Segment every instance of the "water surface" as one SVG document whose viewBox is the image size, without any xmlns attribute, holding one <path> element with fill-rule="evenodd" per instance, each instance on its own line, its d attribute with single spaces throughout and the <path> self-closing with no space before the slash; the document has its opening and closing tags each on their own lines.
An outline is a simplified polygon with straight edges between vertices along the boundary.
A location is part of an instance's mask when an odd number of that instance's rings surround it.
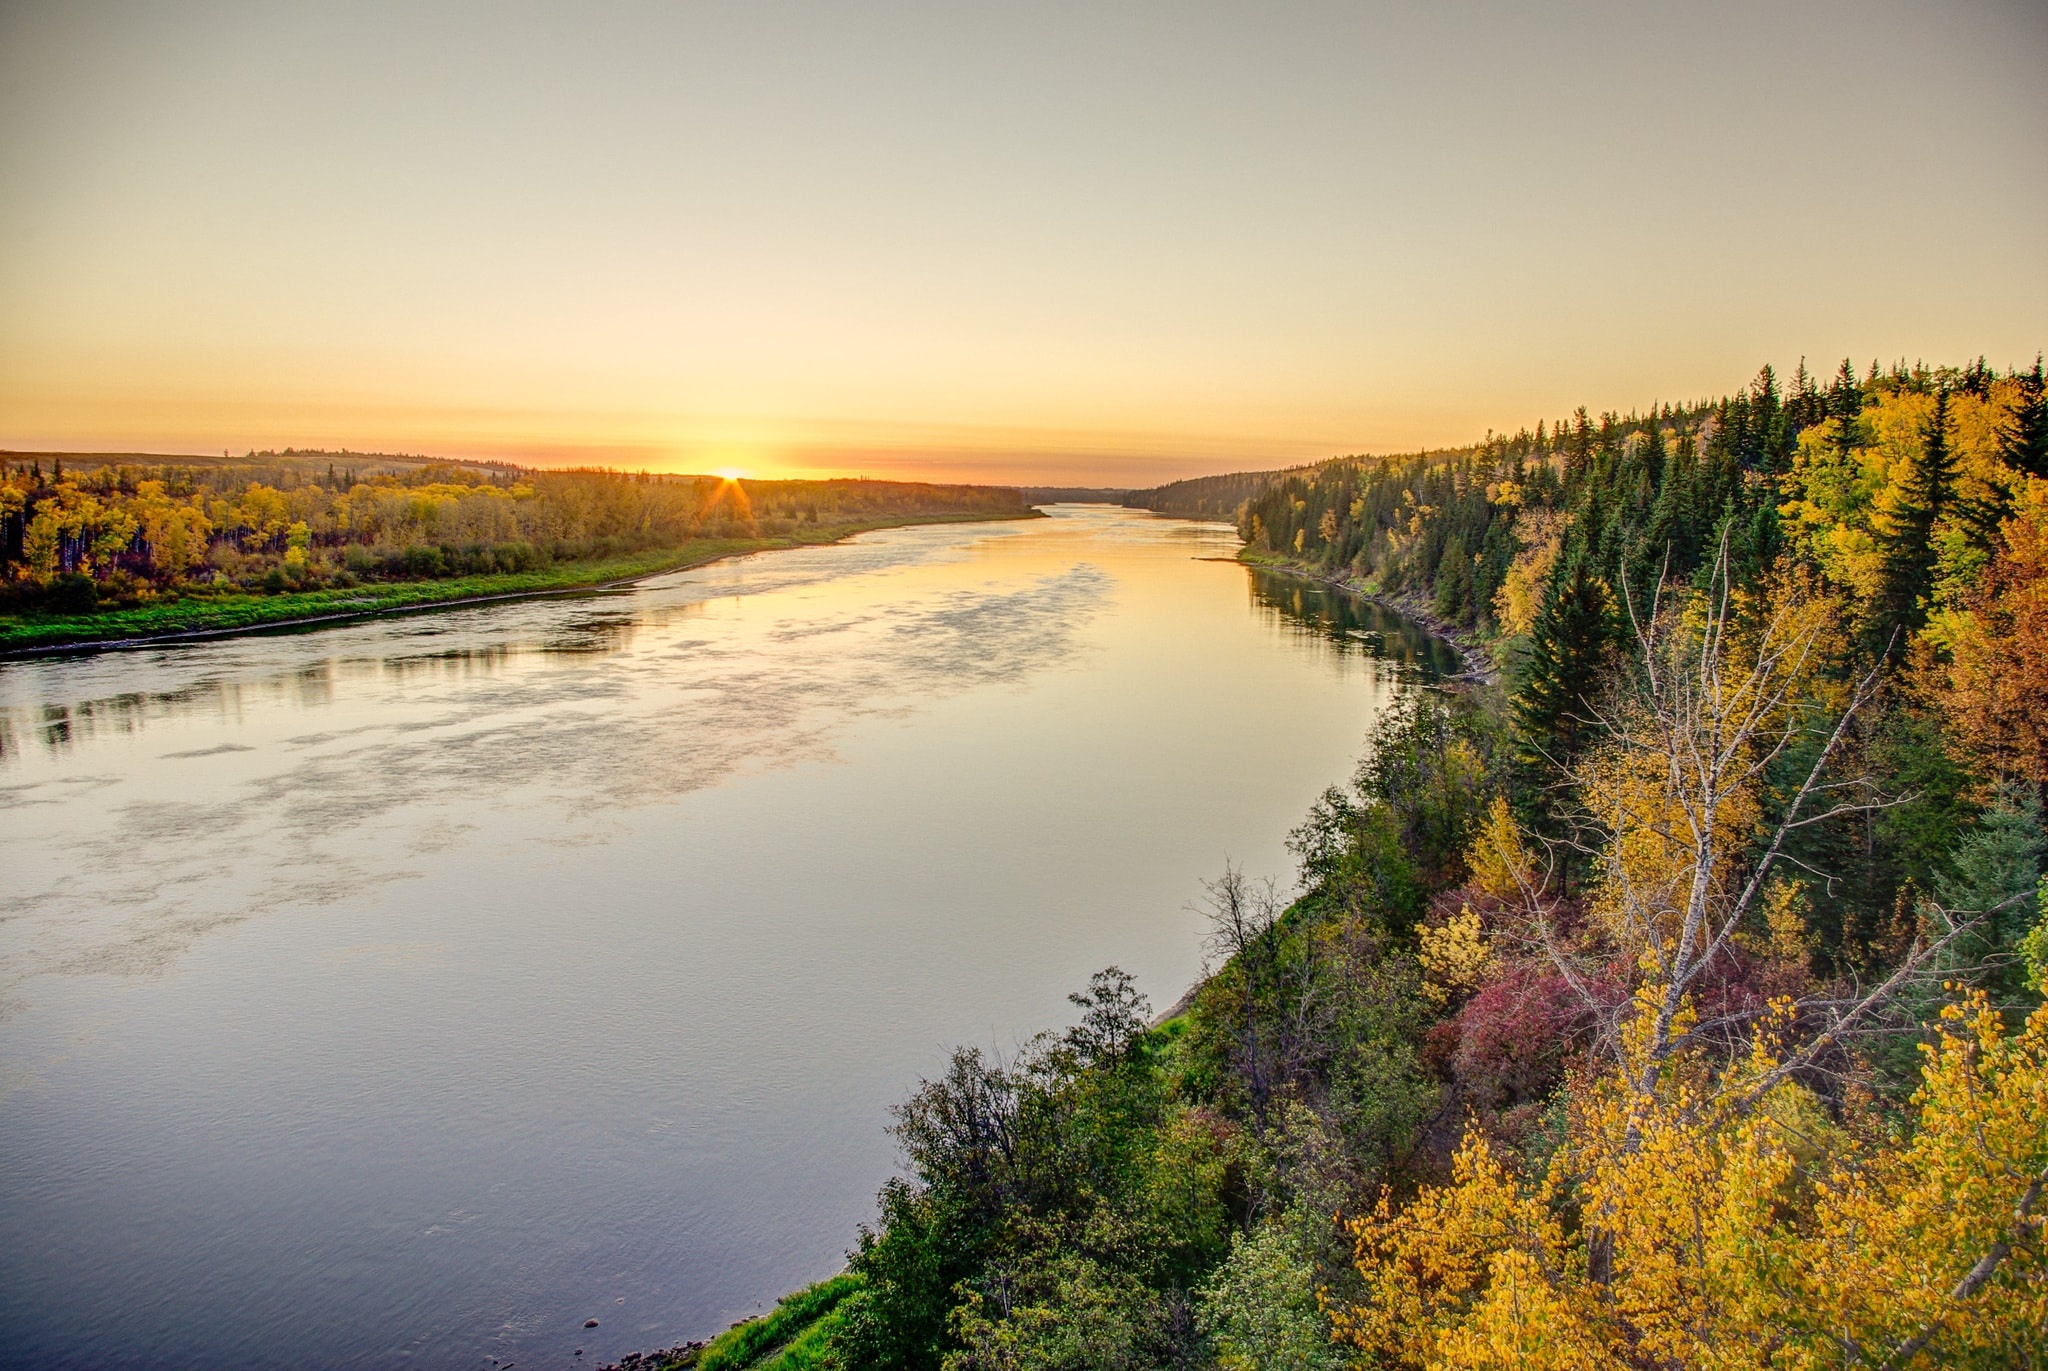
<svg viewBox="0 0 2048 1371">
<path fill-rule="evenodd" d="M 1067 1018 L 1063 996 L 1104 964 L 1122 964 L 1163 1007 L 1200 974 L 1201 922 L 1186 906 L 1227 859 L 1284 876 L 1284 838 L 1320 789 L 1347 776 L 1373 714 L 1396 688 L 1455 662 L 1404 622 L 1317 586 L 1246 573 L 1229 529 L 1104 508 L 1066 507 L 1039 521 L 890 530 L 840 545 L 738 559 L 605 595 L 485 606 L 321 630 L 0 666 L 0 1363 L 42 1366 L 559 1366 L 704 1336 L 835 1268 L 894 1162 L 886 1108 L 960 1040 L 1003 1048 Z"/>
</svg>

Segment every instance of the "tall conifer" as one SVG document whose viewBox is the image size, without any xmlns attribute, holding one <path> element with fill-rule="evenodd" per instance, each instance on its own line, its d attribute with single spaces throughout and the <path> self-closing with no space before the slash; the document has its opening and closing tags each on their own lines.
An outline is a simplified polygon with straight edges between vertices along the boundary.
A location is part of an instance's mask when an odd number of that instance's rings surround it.
<svg viewBox="0 0 2048 1371">
<path fill-rule="evenodd" d="M 1590 464 L 1594 441 L 1594 431 L 1586 408 L 1581 405 L 1576 412 L 1575 423 L 1571 429 L 1567 451 L 1565 475 L 1568 483 L 1583 477 Z M 1560 430 L 1565 428 L 1561 423 Z"/>
<path fill-rule="evenodd" d="M 1850 362 L 1845 358 L 1841 364 L 1836 377 L 1826 396 L 1827 417 L 1838 421 L 1835 443 L 1838 449 L 1845 454 L 1856 445 L 1857 423 L 1862 407 L 1862 394 Z M 1873 362 L 1873 381 L 1876 366 Z"/>
<path fill-rule="evenodd" d="M 1591 728 L 1589 704 L 1603 684 L 1616 635 L 1611 594 L 1582 547 L 1575 546 L 1558 562 L 1531 630 L 1531 642 L 1522 684 L 1513 703 L 1515 723 L 1521 736 L 1525 764 L 1542 771 L 1575 760 L 1583 750 Z"/>
<path fill-rule="evenodd" d="M 2043 359 L 2038 355 L 2032 372 L 2021 375 L 2022 396 L 2000 433 L 2000 447 L 2003 460 L 2016 469 L 2036 477 L 2048 478 L 2048 397 L 2044 397 Z"/>
<path fill-rule="evenodd" d="M 1925 624 L 1926 600 L 1932 588 L 1937 559 L 1932 533 L 1953 499 L 1956 464 L 1948 444 L 1949 394 L 1945 388 L 1936 390 L 1934 408 L 1917 453 L 1909 460 L 1905 477 L 1900 483 L 1899 500 L 1878 529 L 1884 576 L 1865 626 L 1870 648 L 1878 652 L 1899 644 Z"/>
</svg>

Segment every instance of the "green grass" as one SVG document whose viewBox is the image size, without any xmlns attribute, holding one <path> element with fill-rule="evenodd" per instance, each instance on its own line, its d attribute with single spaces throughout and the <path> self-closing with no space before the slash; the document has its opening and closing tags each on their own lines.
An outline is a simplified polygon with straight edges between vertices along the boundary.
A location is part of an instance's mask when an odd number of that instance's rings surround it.
<svg viewBox="0 0 2048 1371">
<path fill-rule="evenodd" d="M 361 616 L 491 597 L 518 597 L 584 589 L 683 569 L 735 554 L 832 542 L 860 532 L 905 525 L 1021 517 L 1016 515 L 922 515 L 850 524 L 817 525 L 789 536 L 757 539 L 693 540 L 673 547 L 565 563 L 533 571 L 402 582 L 382 582 L 267 594 L 237 590 L 223 594 L 202 586 L 149 603 L 78 614 L 0 614 L 0 654 L 25 650 L 142 639 L 189 633 L 229 633 L 300 621 Z"/>
<path fill-rule="evenodd" d="M 697 1359 L 696 1371 L 807 1371 L 820 1365 L 842 1302 L 862 1286 L 861 1277 L 846 1272 L 788 1295 L 766 1316 L 737 1325 L 710 1342 Z"/>
<path fill-rule="evenodd" d="M 789 1342 L 769 1360 L 758 1364 L 756 1371 L 813 1371 L 826 1365 L 831 1336 L 846 1316 L 843 1308 L 835 1308 L 811 1324 Z"/>
<path fill-rule="evenodd" d="M 1184 1012 L 1156 1024 L 1148 1032 L 1148 1046 L 1158 1050 L 1172 1046 L 1186 1033 L 1191 1023 L 1191 1011 Z"/>
</svg>

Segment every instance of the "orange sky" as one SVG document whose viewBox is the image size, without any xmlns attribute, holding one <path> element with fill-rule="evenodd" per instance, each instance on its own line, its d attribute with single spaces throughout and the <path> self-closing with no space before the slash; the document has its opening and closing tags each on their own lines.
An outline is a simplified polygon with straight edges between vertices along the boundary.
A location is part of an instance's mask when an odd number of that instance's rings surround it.
<svg viewBox="0 0 2048 1371">
<path fill-rule="evenodd" d="M 1494 5 L 1353 4 L 1024 6 L 739 4 L 571 6 L 9 4 L 0 18 L 0 448 L 186 451 L 329 446 L 675 469 L 1113 484 L 1456 442 L 1567 412 L 1719 393 L 1768 361 L 1919 358 L 2025 364 L 2048 340 L 2048 9 L 2014 4 Z"/>
</svg>

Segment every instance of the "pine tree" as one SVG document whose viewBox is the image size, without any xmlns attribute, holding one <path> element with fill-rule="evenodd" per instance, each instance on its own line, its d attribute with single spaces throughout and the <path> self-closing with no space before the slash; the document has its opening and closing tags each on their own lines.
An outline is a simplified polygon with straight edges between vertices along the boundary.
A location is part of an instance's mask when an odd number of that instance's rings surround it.
<svg viewBox="0 0 2048 1371">
<path fill-rule="evenodd" d="M 1472 606 L 1472 566 L 1463 539 L 1454 532 L 1446 541 L 1436 570 L 1433 608 L 1438 617 L 1453 624 L 1463 625 L 1470 621 Z"/>
<path fill-rule="evenodd" d="M 1589 702 L 1597 695 L 1605 677 L 1616 634 L 1611 594 L 1583 548 L 1574 547 L 1558 562 L 1531 630 L 1531 643 L 1522 683 L 1513 703 L 1514 717 L 1523 745 L 1524 763 L 1542 772 L 1574 761 L 1582 752 L 1591 728 Z"/>
<path fill-rule="evenodd" d="M 1824 417 L 1824 401 L 1802 356 L 1797 368 L 1787 406 L 1794 430 L 1812 425 Z"/>
<path fill-rule="evenodd" d="M 2021 375 L 2022 397 L 1999 435 L 2001 456 L 2008 465 L 2031 476 L 2048 478 L 2048 398 L 2044 398 L 2043 359 L 2038 355 L 2032 372 Z"/>
<path fill-rule="evenodd" d="M 1862 407 L 1862 394 L 1850 362 L 1845 358 L 1841 364 L 1835 380 L 1829 389 L 1826 399 L 1827 417 L 1839 421 L 1835 440 L 1837 448 L 1845 454 L 1855 446 L 1857 423 Z M 1875 362 L 1871 378 L 1875 380 Z"/>
<path fill-rule="evenodd" d="M 1594 431 L 1586 408 L 1582 406 L 1576 410 L 1575 422 L 1570 431 L 1565 467 L 1565 476 L 1568 484 L 1583 477 L 1590 465 L 1594 441 Z M 1561 433 L 1565 426 L 1561 423 L 1559 427 Z"/>
<path fill-rule="evenodd" d="M 1884 576 L 1865 626 L 1867 645 L 1876 653 L 1898 646 L 1925 624 L 1926 599 L 1932 588 L 1937 558 L 1932 534 L 1953 499 L 1956 465 L 1948 443 L 1949 394 L 1945 388 L 1936 391 L 1934 409 L 1918 452 L 1911 458 L 1899 491 L 1899 500 L 1878 529 Z"/>
<path fill-rule="evenodd" d="M 1995 379 L 1995 372 L 1988 366 L 1985 357 L 1981 355 L 1963 368 L 1957 384 L 1958 389 L 1981 399 L 1989 395 L 1992 383 Z"/>
</svg>

